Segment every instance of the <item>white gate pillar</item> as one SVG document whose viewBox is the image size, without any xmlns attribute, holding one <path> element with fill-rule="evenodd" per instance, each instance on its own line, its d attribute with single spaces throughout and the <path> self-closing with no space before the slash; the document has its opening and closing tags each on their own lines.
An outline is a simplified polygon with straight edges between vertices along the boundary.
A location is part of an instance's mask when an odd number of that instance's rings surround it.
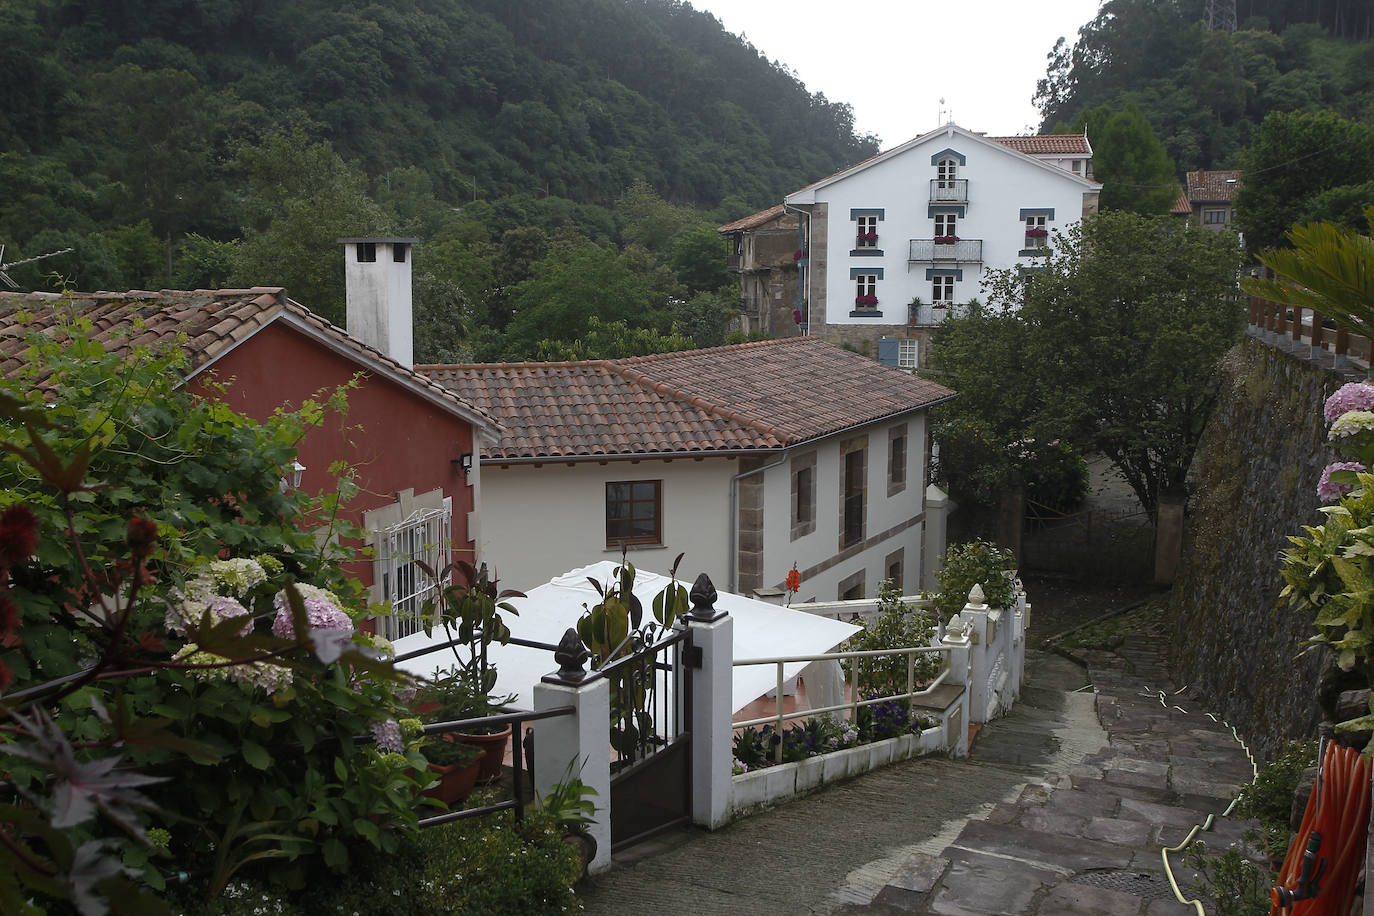
<svg viewBox="0 0 1374 916">
<path fill-rule="evenodd" d="M 717 592 L 709 578 L 703 573 L 697 577 L 690 594 L 692 609 L 684 618 L 691 636 L 691 648 L 687 655 L 692 666 L 691 715 L 688 725 L 691 733 L 690 754 L 692 793 L 692 821 L 711 830 L 727 823 L 733 780 L 732 720 L 733 702 L 733 617 L 714 608 Z"/>
</svg>

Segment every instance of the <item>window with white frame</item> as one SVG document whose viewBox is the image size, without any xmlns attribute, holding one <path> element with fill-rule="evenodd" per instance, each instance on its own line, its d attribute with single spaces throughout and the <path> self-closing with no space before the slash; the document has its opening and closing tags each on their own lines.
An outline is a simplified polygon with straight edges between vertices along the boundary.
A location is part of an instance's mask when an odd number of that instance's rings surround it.
<svg viewBox="0 0 1374 916">
<path fill-rule="evenodd" d="M 856 289 L 855 305 L 861 309 L 872 309 L 877 307 L 878 301 L 876 290 L 876 286 L 878 275 L 874 273 L 855 273 Z"/>
<path fill-rule="evenodd" d="M 1043 214 L 1033 214 L 1027 216 L 1025 220 L 1025 248 L 1030 249 L 1044 248 L 1048 246 L 1047 216 Z"/>
<path fill-rule="evenodd" d="M 374 563 L 374 588 L 380 600 L 390 602 L 392 614 L 378 619 L 379 633 L 392 641 L 424 629 L 422 610 L 427 602 L 437 602 L 442 583 L 423 567 L 436 574 L 448 566 L 451 554 L 452 500 L 444 496 L 441 505 L 414 509 L 400 521 L 374 532 L 373 539 L 376 556 Z"/>
<path fill-rule="evenodd" d="M 876 215 L 861 215 L 856 218 L 856 248 L 873 248 L 877 246 L 878 236 L 877 227 L 878 219 Z"/>
<path fill-rule="evenodd" d="M 900 339 L 898 349 L 898 367 L 905 369 L 915 369 L 919 367 L 919 340 L 915 338 L 909 339 Z"/>
<path fill-rule="evenodd" d="M 935 228 L 934 233 L 937 242 L 943 241 L 950 242 L 957 240 L 956 223 L 956 213 L 937 213 L 934 217 Z"/>
<path fill-rule="evenodd" d="M 944 157 L 937 161 L 937 179 L 939 188 L 951 188 L 956 187 L 958 168 L 958 159 L 951 157 Z"/>
<path fill-rule="evenodd" d="M 952 303 L 954 298 L 954 275 L 936 275 L 932 277 L 932 302 L 942 306 Z"/>
</svg>

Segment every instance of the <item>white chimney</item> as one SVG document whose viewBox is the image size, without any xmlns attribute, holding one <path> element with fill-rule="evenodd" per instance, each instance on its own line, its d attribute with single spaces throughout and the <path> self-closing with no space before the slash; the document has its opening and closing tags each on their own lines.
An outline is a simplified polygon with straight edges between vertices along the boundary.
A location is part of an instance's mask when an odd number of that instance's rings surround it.
<svg viewBox="0 0 1374 916">
<path fill-rule="evenodd" d="M 346 329 L 350 335 L 382 352 L 405 367 L 412 368 L 414 364 L 412 322 L 412 253 L 416 238 L 342 238 L 337 241 L 345 245 Z"/>
</svg>

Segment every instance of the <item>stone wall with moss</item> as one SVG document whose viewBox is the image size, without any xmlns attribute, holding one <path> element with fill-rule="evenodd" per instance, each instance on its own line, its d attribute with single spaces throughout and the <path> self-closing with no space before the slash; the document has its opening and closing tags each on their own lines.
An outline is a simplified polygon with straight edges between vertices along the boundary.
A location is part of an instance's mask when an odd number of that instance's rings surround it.
<svg viewBox="0 0 1374 916">
<path fill-rule="evenodd" d="M 1175 684 L 1191 688 L 1186 695 L 1227 720 L 1266 757 L 1287 738 L 1314 734 L 1319 715 L 1314 697 L 1325 656 L 1315 651 L 1298 657 L 1312 628 L 1310 616 L 1291 611 L 1277 599 L 1282 586 L 1279 555 L 1288 545 L 1287 536 L 1321 520 L 1315 491 L 1322 470 L 1333 457 L 1325 442 L 1322 408 L 1326 396 L 1351 378 L 1248 337 L 1224 357 L 1222 396 L 1205 434 L 1197 460 L 1200 487 L 1194 499 L 1180 572 L 1170 606 Z"/>
</svg>

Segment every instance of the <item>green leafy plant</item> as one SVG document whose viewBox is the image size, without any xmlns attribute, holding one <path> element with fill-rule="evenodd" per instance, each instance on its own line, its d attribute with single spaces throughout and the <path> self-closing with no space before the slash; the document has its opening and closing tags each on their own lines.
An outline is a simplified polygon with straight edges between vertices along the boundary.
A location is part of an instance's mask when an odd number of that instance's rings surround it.
<svg viewBox="0 0 1374 916">
<path fill-rule="evenodd" d="M 596 806 L 593 798 L 599 793 L 573 773 L 573 761 L 570 761 L 562 780 L 538 798 L 538 810 L 548 816 L 563 829 L 582 833 L 595 821 Z"/>
<path fill-rule="evenodd" d="M 936 625 L 933 617 L 923 609 L 909 606 L 901 600 L 901 592 L 889 578 L 879 586 L 876 616 L 863 622 L 863 630 L 845 642 L 844 651 L 870 651 L 929 646 Z M 940 656 L 934 652 L 911 655 L 912 681 L 908 685 L 908 655 L 892 655 L 859 659 L 857 682 L 859 693 L 865 698 L 887 697 L 906 693 L 934 677 L 940 668 Z"/>
<path fill-rule="evenodd" d="M 1317 766 L 1318 743 L 1312 740 L 1288 742 L 1258 771 L 1253 781 L 1242 788 L 1237 803 L 1236 811 L 1239 816 L 1254 819 L 1258 822 L 1270 854 L 1281 857 L 1286 851 L 1291 834 L 1290 819 L 1295 793 L 1306 769 Z"/>
<path fill-rule="evenodd" d="M 676 581 L 676 573 L 684 554 L 678 554 L 670 570 L 670 583 L 652 599 L 653 621 L 644 621 L 642 604 L 633 591 L 636 569 L 622 556 L 621 564 L 613 570 L 612 581 L 605 585 L 593 579 L 588 580 L 602 598 L 598 603 L 587 608 L 575 627 L 596 668 L 603 668 L 622 659 L 637 656 L 636 660 L 618 664 L 610 677 L 611 701 L 611 744 L 619 754 L 622 765 L 640 757 L 655 734 L 652 704 L 656 677 L 653 657 L 644 651 L 671 628 L 679 616 L 688 610 L 689 598 L 686 588 Z"/>
<path fill-rule="evenodd" d="M 397 690 L 406 680 L 383 659 L 387 646 L 355 630 L 354 621 L 369 612 L 339 564 L 348 554 L 310 529 L 337 519 L 338 497 L 318 501 L 277 485 L 301 435 L 326 415 L 321 401 L 258 423 L 178 388 L 179 358 L 137 350 L 128 362 L 107 354 L 81 320 L 27 336 L 29 374 L 0 395 L 0 508 L 0 679 L 11 686 L 0 709 L 9 739 L 0 749 L 7 780 L 1 788 L 0 909 L 23 913 L 27 899 L 68 900 L 81 912 L 100 912 L 106 901 L 152 908 L 168 862 L 193 875 L 196 894 L 214 897 L 242 872 L 289 884 L 324 869 L 344 869 L 358 852 L 390 854 L 415 823 L 413 770 L 424 760 L 396 731 Z"/>
<path fill-rule="evenodd" d="M 1248 859 L 1235 847 L 1229 847 L 1219 853 L 1212 852 L 1205 842 L 1196 841 L 1188 849 L 1183 861 L 1197 872 L 1192 894 L 1212 902 L 1213 906 L 1209 911 L 1219 916 L 1266 916 L 1270 911 L 1271 900 L 1269 892 L 1273 881 L 1273 875 L 1267 868 Z"/>
<path fill-rule="evenodd" d="M 988 606 L 995 608 L 1009 607 L 1015 599 L 1017 584 L 1014 574 L 1016 559 L 1013 553 L 990 542 L 978 540 L 962 544 L 952 545 L 947 551 L 938 577 L 941 587 L 934 599 L 934 607 L 943 620 L 958 613 L 967 605 L 969 593 L 974 585 L 981 586 Z"/>
</svg>

